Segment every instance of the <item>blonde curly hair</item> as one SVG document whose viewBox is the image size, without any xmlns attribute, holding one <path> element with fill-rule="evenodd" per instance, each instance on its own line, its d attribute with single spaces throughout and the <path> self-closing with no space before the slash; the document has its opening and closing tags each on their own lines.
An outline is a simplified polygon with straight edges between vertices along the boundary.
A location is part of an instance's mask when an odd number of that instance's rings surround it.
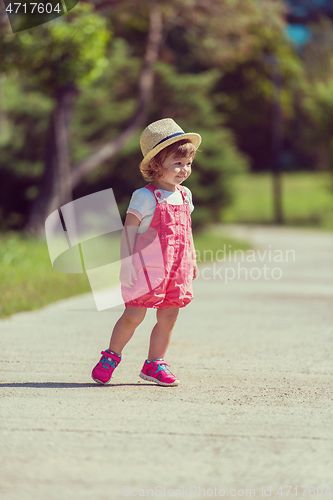
<svg viewBox="0 0 333 500">
<path fill-rule="evenodd" d="M 140 165 L 140 170 L 144 179 L 148 182 L 150 182 L 156 179 L 163 177 L 164 173 L 164 169 L 162 165 L 166 158 L 173 155 L 178 158 L 191 157 L 193 159 L 196 153 L 196 149 L 190 140 L 184 139 L 176 142 L 168 146 L 163 149 L 154 157 L 150 160 L 149 164 L 145 164 L 143 159 Z"/>
</svg>

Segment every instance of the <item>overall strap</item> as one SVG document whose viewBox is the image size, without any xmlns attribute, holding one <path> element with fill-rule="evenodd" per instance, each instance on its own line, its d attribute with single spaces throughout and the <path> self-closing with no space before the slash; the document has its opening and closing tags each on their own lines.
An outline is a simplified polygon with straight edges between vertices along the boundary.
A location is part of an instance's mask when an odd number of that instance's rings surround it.
<svg viewBox="0 0 333 500">
<path fill-rule="evenodd" d="M 149 190 L 153 193 L 155 193 L 153 192 L 157 189 L 153 184 L 149 183 L 151 184 L 148 184 L 145 186 L 144 187 Z"/>
<path fill-rule="evenodd" d="M 187 191 L 182 187 L 181 186 L 177 186 L 178 189 L 181 193 L 183 199 L 183 203 L 189 203 Z"/>
<path fill-rule="evenodd" d="M 163 194 L 160 189 L 159 189 L 155 186 L 153 184 L 149 184 L 144 187 L 151 191 L 154 195 L 156 202 L 161 203 L 166 203 L 165 198 Z"/>
</svg>

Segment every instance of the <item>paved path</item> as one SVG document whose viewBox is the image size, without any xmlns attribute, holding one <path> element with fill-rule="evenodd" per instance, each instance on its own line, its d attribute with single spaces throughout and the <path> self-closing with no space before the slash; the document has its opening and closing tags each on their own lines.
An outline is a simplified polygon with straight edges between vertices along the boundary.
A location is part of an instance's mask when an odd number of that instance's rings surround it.
<svg viewBox="0 0 333 500">
<path fill-rule="evenodd" d="M 259 251 L 255 263 L 247 253 L 236 262 L 222 262 L 213 268 L 210 262 L 201 263 L 201 276 L 195 283 L 196 299 L 181 312 L 167 358 L 181 381 L 180 387 L 164 388 L 142 382 L 138 375 L 146 355 L 149 333 L 155 319 L 151 310 L 124 352 L 122 363 L 116 371 L 111 385 L 101 387 L 91 381 L 90 372 L 102 348 L 107 347 L 112 326 L 122 311 L 121 307 L 97 313 L 91 295 L 59 302 L 37 312 L 19 314 L 0 323 L 1 353 L 0 500 L 118 500 L 127 496 L 199 498 L 228 496 L 262 497 L 263 486 L 265 495 L 277 499 L 285 498 L 290 485 L 289 498 L 301 497 L 308 498 L 314 491 L 329 500 L 328 486 L 333 497 L 333 389 L 332 385 L 333 311 L 333 234 L 314 231 L 255 227 L 229 226 L 223 230 L 244 239 L 250 239 Z M 270 268 L 280 268 L 273 279 L 266 268 L 266 279 L 262 269 L 264 265 Z M 232 276 L 232 267 L 236 277 L 225 285 L 225 274 Z M 304 493 L 302 486 L 315 487 Z M 274 261 L 278 254 L 285 262 Z M 238 264 L 243 268 L 237 278 Z"/>
</svg>

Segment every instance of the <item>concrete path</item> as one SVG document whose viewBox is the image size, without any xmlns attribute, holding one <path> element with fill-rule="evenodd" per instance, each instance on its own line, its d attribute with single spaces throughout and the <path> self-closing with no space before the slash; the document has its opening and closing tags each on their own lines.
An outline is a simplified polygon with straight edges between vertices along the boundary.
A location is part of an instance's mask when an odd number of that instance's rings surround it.
<svg viewBox="0 0 333 500">
<path fill-rule="evenodd" d="M 323 232 L 265 227 L 227 226 L 223 230 L 244 239 L 250 239 L 259 253 L 239 255 L 237 262 L 223 262 L 222 251 L 217 256 L 221 263 L 201 262 L 200 277 L 195 283 L 195 300 L 180 313 L 167 359 L 182 382 L 179 387 L 167 388 L 145 383 L 138 376 L 147 352 L 149 334 L 155 320 L 151 310 L 123 354 L 123 361 L 115 372 L 112 385 L 98 386 L 90 378 L 91 369 L 108 343 L 113 324 L 122 312 L 122 306 L 98 313 L 91 295 L 65 300 L 34 313 L 22 313 L 0 323 L 1 355 L 0 500 L 116 500 L 128 497 L 180 498 L 235 497 L 307 498 L 320 496 L 325 500 L 333 497 L 333 386 L 332 382 L 333 318 L 333 235 Z"/>
</svg>

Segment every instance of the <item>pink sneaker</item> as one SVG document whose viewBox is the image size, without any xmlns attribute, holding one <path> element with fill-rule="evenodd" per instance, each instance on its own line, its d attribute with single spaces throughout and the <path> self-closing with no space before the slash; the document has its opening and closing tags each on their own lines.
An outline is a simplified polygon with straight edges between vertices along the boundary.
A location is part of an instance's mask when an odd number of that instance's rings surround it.
<svg viewBox="0 0 333 500">
<path fill-rule="evenodd" d="M 141 371 L 140 376 L 142 379 L 157 383 L 157 384 L 165 386 L 172 386 L 179 385 L 180 383 L 179 379 L 172 374 L 167 367 L 171 364 L 166 363 L 163 358 L 159 358 L 150 362 L 146 360 Z"/>
<path fill-rule="evenodd" d="M 100 384 L 107 384 L 111 379 L 114 369 L 117 367 L 121 360 L 121 356 L 119 356 L 113 352 L 108 349 L 101 352 L 102 356 L 99 362 L 95 367 L 92 372 L 92 377 L 94 381 Z"/>
</svg>

